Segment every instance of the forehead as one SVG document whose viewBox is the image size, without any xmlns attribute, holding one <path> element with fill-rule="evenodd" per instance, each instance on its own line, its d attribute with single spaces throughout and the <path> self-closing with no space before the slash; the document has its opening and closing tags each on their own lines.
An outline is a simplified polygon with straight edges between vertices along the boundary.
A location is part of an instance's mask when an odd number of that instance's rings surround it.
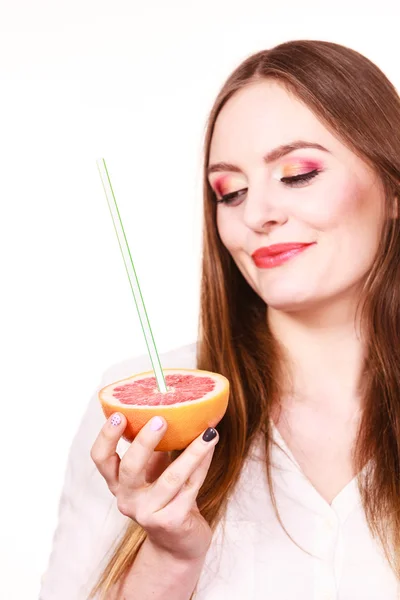
<svg viewBox="0 0 400 600">
<path fill-rule="evenodd" d="M 332 153 L 342 152 L 352 154 L 330 132 L 306 105 L 277 82 L 267 80 L 250 84 L 237 92 L 228 100 L 218 116 L 215 124 L 210 151 L 210 163 L 221 161 L 231 162 L 239 162 L 242 156 L 247 159 L 263 156 L 272 149 L 282 144 L 289 143 L 297 139 L 302 139 L 318 143 L 330 149 Z"/>
</svg>

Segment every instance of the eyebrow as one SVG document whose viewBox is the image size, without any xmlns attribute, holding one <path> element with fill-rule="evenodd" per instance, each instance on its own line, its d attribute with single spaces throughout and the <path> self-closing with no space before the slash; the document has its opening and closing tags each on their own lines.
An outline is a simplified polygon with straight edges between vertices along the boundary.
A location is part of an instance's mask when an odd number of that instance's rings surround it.
<svg viewBox="0 0 400 600">
<path fill-rule="evenodd" d="M 264 156 L 263 160 L 267 164 L 274 162 L 293 151 L 302 148 L 314 148 L 329 153 L 329 150 L 317 143 L 308 142 L 303 140 L 298 140 L 287 144 L 281 145 L 274 149 Z M 241 172 L 241 169 L 237 166 L 233 164 L 224 162 L 219 162 L 208 166 L 207 170 L 208 176 L 212 173 L 225 171 L 236 172 Z"/>
</svg>

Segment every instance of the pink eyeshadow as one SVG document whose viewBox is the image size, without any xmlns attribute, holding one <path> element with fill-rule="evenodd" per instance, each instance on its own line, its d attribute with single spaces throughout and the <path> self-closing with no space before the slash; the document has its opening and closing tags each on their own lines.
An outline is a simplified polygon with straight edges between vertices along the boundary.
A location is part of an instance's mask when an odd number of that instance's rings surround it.
<svg viewBox="0 0 400 600">
<path fill-rule="evenodd" d="M 216 180 L 214 183 L 214 188 L 216 192 L 220 195 L 221 195 L 224 193 L 223 189 L 223 185 L 226 184 L 229 177 L 229 175 L 224 175 Z"/>
<path fill-rule="evenodd" d="M 319 161 L 307 159 L 300 159 L 296 162 L 299 164 L 307 170 L 322 169 L 322 165 Z"/>
<path fill-rule="evenodd" d="M 323 165 L 319 161 L 307 159 L 302 159 L 300 158 L 284 164 L 280 169 L 280 173 L 285 177 L 288 177 L 309 172 L 316 170 L 323 170 Z"/>
<path fill-rule="evenodd" d="M 213 186 L 217 194 L 221 196 L 241 188 L 246 187 L 246 179 L 242 175 L 238 174 L 227 174 L 217 179 L 214 183 Z"/>
</svg>

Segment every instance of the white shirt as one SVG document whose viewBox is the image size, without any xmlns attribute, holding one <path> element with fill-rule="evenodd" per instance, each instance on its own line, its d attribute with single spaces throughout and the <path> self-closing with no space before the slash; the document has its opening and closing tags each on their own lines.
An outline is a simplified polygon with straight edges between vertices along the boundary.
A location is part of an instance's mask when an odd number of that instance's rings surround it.
<svg viewBox="0 0 400 600">
<path fill-rule="evenodd" d="M 395 600 L 400 598 L 400 584 L 390 569 L 378 544 L 370 534 L 361 504 L 356 479 L 352 480 L 336 497 L 330 505 L 323 499 L 305 476 L 276 428 L 273 426 L 272 469 L 277 504 L 284 525 L 296 542 L 313 556 L 307 554 L 292 542 L 276 519 L 269 494 L 265 472 L 263 443 L 255 445 L 243 468 L 239 482 L 229 500 L 226 518 L 217 527 L 197 588 L 196 600 Z M 90 458 L 90 448 L 105 420 L 96 393 L 101 387 L 135 373 L 152 369 L 148 357 L 141 357 L 114 366 L 107 371 L 93 396 L 71 447 L 59 509 L 59 521 L 47 570 L 43 578 L 40 600 L 86 600 L 90 589 L 111 556 L 111 545 L 122 533 L 129 520 L 118 512 L 115 500 Z M 196 368 L 196 346 L 191 345 L 163 355 L 161 361 L 164 368 Z M 118 448 L 121 457 L 129 445 L 122 439 Z"/>
</svg>

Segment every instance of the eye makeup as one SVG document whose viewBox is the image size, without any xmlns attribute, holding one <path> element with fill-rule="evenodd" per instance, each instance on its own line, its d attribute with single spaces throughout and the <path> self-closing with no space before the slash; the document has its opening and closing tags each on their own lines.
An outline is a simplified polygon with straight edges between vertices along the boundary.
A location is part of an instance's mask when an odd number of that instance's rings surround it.
<svg viewBox="0 0 400 600">
<path fill-rule="evenodd" d="M 216 193 L 221 197 L 233 191 L 247 186 L 246 180 L 244 176 L 234 173 L 236 174 L 227 174 L 220 177 L 213 182 L 213 187 Z"/>
<path fill-rule="evenodd" d="M 273 173 L 272 177 L 289 188 L 303 187 L 312 179 L 325 169 L 322 162 L 316 159 L 297 157 L 284 161 Z M 246 177 L 242 173 L 230 172 L 220 176 L 215 180 L 211 184 L 217 197 L 216 202 L 231 205 L 246 193 L 248 185 Z"/>
<path fill-rule="evenodd" d="M 305 159 L 299 158 L 279 166 L 279 168 L 273 173 L 273 178 L 279 180 L 286 178 L 294 177 L 311 172 L 316 171 L 323 171 L 323 166 L 321 162 L 317 160 L 313 159 Z"/>
</svg>

